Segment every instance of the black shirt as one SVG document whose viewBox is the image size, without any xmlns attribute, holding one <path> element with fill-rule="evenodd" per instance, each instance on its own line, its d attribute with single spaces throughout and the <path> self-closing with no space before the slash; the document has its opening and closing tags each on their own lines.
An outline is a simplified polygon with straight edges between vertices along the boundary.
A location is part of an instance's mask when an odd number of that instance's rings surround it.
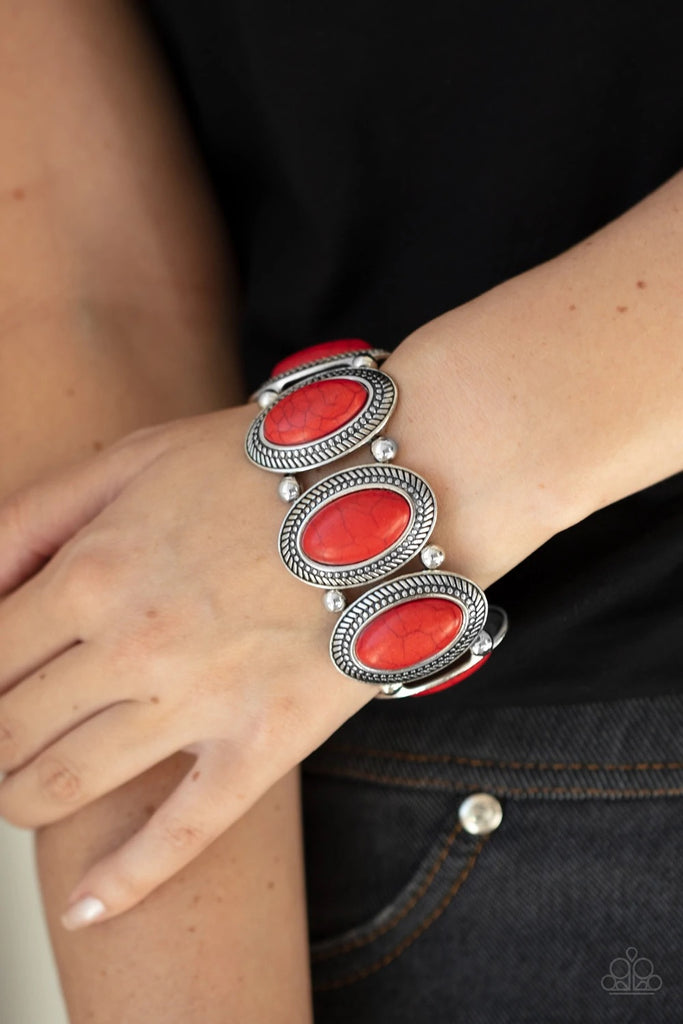
<svg viewBox="0 0 683 1024">
<path fill-rule="evenodd" d="M 348 0 L 336 5 L 313 0 L 154 0 L 149 11 L 187 105 L 237 254 L 246 296 L 242 343 L 249 384 L 258 385 L 276 359 L 303 346 L 338 337 L 363 337 L 374 345 L 391 349 L 419 325 L 566 249 L 640 200 L 683 166 L 683 5 L 667 0 L 644 6 L 631 0 L 468 0 L 429 0 L 417 5 L 394 0 Z M 555 538 L 489 589 L 489 598 L 508 608 L 510 635 L 482 671 L 447 692 L 449 702 L 515 703 L 582 700 L 683 690 L 683 473 L 591 516 Z"/>
</svg>

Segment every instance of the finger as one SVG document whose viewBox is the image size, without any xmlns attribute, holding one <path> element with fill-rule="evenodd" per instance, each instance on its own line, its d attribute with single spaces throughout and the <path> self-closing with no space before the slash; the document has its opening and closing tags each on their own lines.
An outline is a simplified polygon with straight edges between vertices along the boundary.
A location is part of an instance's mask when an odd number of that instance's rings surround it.
<svg viewBox="0 0 683 1024">
<path fill-rule="evenodd" d="M 77 643 L 0 697 L 0 772 L 15 771 L 46 748 L 96 714 L 133 696 L 132 686 L 102 671 L 99 647 L 91 643 Z"/>
<path fill-rule="evenodd" d="M 0 593 L 6 593 L 18 585 L 35 571 L 69 538 L 92 519 L 117 496 L 129 480 L 142 470 L 168 446 L 168 433 L 161 427 L 151 427 L 136 432 L 102 452 L 48 476 L 13 493 L 0 503 Z"/>
<path fill-rule="evenodd" d="M 69 929 L 82 928 L 94 921 L 113 917 L 135 906 L 154 890 L 193 860 L 254 804 L 278 777 L 277 771 L 254 779 L 253 772 L 238 766 L 236 757 L 223 747 L 218 754 L 215 748 L 200 751 L 200 756 L 176 789 L 138 832 L 117 850 L 94 865 L 73 890 L 62 923 Z"/>
<path fill-rule="evenodd" d="M 0 785 L 0 815 L 19 827 L 35 828 L 61 819 L 133 778 L 189 744 L 193 740 L 187 714 L 179 721 L 159 712 L 158 705 L 146 705 L 136 701 L 117 704 L 97 714 L 60 739 L 15 773 L 8 774 Z"/>
<path fill-rule="evenodd" d="M 65 615 L 63 603 L 58 601 L 46 590 L 45 583 L 48 571 L 47 566 L 43 571 L 30 579 L 22 586 L 0 601 L 0 692 L 5 691 L 64 652 L 78 641 L 77 625 Z"/>
</svg>

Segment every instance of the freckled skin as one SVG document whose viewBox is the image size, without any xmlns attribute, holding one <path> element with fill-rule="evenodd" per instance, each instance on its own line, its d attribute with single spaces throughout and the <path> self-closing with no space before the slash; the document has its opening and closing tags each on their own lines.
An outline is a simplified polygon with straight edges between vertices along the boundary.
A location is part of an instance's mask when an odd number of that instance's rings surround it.
<svg viewBox="0 0 683 1024">
<path fill-rule="evenodd" d="M 388 609 L 367 625 L 361 632 L 356 643 L 356 653 L 361 662 L 371 668 L 387 670 L 403 669 L 432 656 L 447 647 L 455 638 L 461 629 L 463 620 L 462 610 L 453 602 L 442 598 L 429 597 L 416 599 Z"/>
<path fill-rule="evenodd" d="M 307 556 L 320 564 L 344 566 L 375 557 L 388 548 L 403 534 L 410 521 L 410 506 L 406 498 L 396 492 L 377 489 L 367 489 L 343 495 L 326 505 L 312 518 L 303 532 L 301 543 L 302 549 Z"/>
<path fill-rule="evenodd" d="M 343 426 L 359 413 L 368 400 L 368 391 L 360 382 L 340 378 L 315 382 L 285 396 L 270 409 L 264 419 L 263 432 L 266 439 L 273 444 L 290 445 L 305 443 L 324 437 Z"/>
</svg>

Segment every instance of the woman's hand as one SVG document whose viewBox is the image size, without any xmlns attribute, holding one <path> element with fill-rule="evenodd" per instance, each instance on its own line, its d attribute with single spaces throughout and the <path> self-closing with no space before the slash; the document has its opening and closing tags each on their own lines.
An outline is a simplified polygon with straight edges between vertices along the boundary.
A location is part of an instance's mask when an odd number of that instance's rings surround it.
<svg viewBox="0 0 683 1024">
<path fill-rule="evenodd" d="M 0 731 L 0 813 L 18 826 L 37 827 L 64 817 L 181 749 L 197 756 L 179 787 L 132 839 L 89 871 L 72 893 L 66 925 L 73 927 L 124 912 L 182 867 L 246 811 L 273 784 L 374 696 L 377 688 L 342 677 L 331 664 L 328 649 L 332 620 L 315 591 L 288 575 L 277 556 L 276 537 L 285 510 L 277 497 L 275 478 L 247 463 L 242 442 L 256 408 L 241 407 L 136 431 L 98 455 L 19 492 L 0 506 Z"/>
<path fill-rule="evenodd" d="M 130 842 L 91 870 L 72 894 L 75 906 L 66 923 L 84 923 L 85 915 L 112 916 L 134 905 L 236 820 L 255 800 L 374 696 L 377 688 L 342 677 L 328 659 L 331 619 L 313 590 L 288 575 L 277 557 L 276 536 L 283 514 L 272 476 L 248 464 L 242 444 L 255 408 L 241 407 L 135 432 L 94 458 L 22 492 L 0 507 L 0 659 L 0 767 L 9 773 L 0 787 L 0 813 L 19 825 L 37 826 L 61 818 L 179 750 L 190 751 L 197 760 L 177 790 Z M 401 395 L 390 431 L 399 441 L 401 463 L 423 474 L 435 490 L 441 511 L 433 539 L 447 550 L 446 566 L 488 586 L 556 533 L 596 510 L 683 468 L 681 449 L 680 263 L 683 245 L 679 206 L 683 192 L 683 173 L 618 220 L 567 253 L 426 324 L 403 342 L 385 364 Z"/>
</svg>

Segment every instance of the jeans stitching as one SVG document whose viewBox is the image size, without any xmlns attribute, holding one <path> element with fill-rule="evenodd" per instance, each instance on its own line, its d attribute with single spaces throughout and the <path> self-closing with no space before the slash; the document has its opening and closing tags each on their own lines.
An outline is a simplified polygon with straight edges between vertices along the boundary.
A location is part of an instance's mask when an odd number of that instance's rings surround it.
<svg viewBox="0 0 683 1024">
<path fill-rule="evenodd" d="M 516 787 L 492 785 L 487 782 L 486 787 L 487 792 L 503 795 L 519 795 L 539 794 L 556 795 L 579 794 L 606 797 L 652 796 L 683 795 L 683 787 L 648 789 L 614 789 L 595 787 L 569 786 L 540 786 Z M 378 783 L 413 787 L 424 786 L 463 792 L 473 789 L 473 782 L 453 782 L 452 780 L 435 777 L 416 778 L 403 778 L 392 775 L 381 775 L 348 768 L 341 770 L 317 770 L 316 774 L 356 778 Z"/>
<path fill-rule="evenodd" d="M 313 986 L 314 992 L 327 991 L 347 986 L 383 968 L 395 960 L 441 916 L 467 878 L 475 864 L 489 836 L 481 837 L 464 867 L 439 904 L 421 921 L 419 925 L 392 950 L 373 963 L 352 973 L 343 978 L 328 982 L 322 982 Z"/>
<path fill-rule="evenodd" d="M 568 770 L 613 771 L 678 770 L 683 769 L 683 762 L 640 762 L 632 764 L 606 763 L 557 762 L 509 761 L 484 758 L 470 758 L 462 756 L 446 754 L 426 754 L 339 744 L 326 746 L 326 751 L 409 761 L 425 763 L 452 763 L 477 767 L 490 767 L 511 768 L 517 770 L 531 770 L 562 771 Z"/>
<path fill-rule="evenodd" d="M 462 830 L 462 824 L 458 821 L 449 834 L 442 848 L 439 852 L 424 881 L 405 906 L 398 911 L 390 920 L 372 930 L 369 934 L 346 942 L 341 946 L 328 951 L 324 950 L 311 956 L 311 961 L 315 963 L 340 955 L 368 944 L 394 928 L 413 908 L 426 893 L 441 869 L 450 849 L 458 835 Z"/>
</svg>

